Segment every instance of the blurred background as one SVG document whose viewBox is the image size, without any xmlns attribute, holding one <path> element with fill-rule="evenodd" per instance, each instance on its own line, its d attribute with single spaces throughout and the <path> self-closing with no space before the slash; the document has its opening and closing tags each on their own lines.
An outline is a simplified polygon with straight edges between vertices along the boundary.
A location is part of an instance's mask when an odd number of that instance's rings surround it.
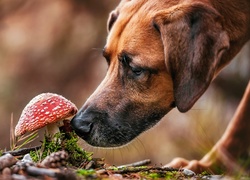
<svg viewBox="0 0 250 180">
<path fill-rule="evenodd" d="M 116 0 L 103 1 L 97 0 L 47 0 L 25 1 L 17 0 L 13 1 L 7 0 L 0 0 L 0 149 L 10 150 L 10 122 L 12 113 L 15 126 L 25 105 L 35 96 L 43 92 L 51 92 L 60 94 L 74 102 L 79 109 L 104 77 L 107 67 L 106 63 L 102 55 L 102 51 L 107 33 L 106 24 L 109 12 L 120 2 Z M 93 151 L 95 157 L 104 157 L 109 164 L 119 165 L 150 158 L 153 164 L 161 165 L 166 163 L 176 156 L 181 156 L 189 159 L 194 158 L 199 159 L 212 147 L 224 131 L 238 104 L 250 77 L 250 44 L 248 43 L 236 58 L 220 75 L 212 84 L 208 90 L 188 113 L 183 114 L 174 109 L 162 119 L 155 127 L 141 135 L 128 145 L 118 148 L 106 149 L 94 148 L 81 141 L 82 146 L 89 151 Z M 31 145 L 39 144 L 39 140 Z"/>
</svg>

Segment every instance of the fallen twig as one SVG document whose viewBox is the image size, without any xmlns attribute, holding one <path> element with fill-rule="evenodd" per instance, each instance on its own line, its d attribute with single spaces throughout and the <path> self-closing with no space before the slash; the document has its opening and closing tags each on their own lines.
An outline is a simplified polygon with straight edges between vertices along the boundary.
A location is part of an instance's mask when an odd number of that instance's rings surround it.
<svg viewBox="0 0 250 180">
<path fill-rule="evenodd" d="M 110 172 L 114 174 L 120 174 L 133 173 L 149 171 L 150 172 L 162 172 L 179 171 L 180 173 L 180 170 L 178 169 L 167 167 L 163 168 L 161 167 L 157 167 L 143 166 L 139 167 L 127 166 L 129 167 L 124 167 L 120 168 L 116 167 L 110 167 L 106 169 L 102 169 L 97 171 L 97 174 L 102 174 L 107 173 L 109 174 Z"/>
<path fill-rule="evenodd" d="M 26 148 L 22 148 L 17 150 L 9 151 L 4 152 L 3 154 L 5 155 L 6 154 L 10 154 L 14 156 L 17 156 L 24 155 L 30 152 L 31 151 L 35 151 L 40 149 L 42 147 L 40 146 L 36 146 L 34 147 Z"/>
<path fill-rule="evenodd" d="M 146 159 L 144 160 L 132 163 L 119 166 L 116 167 L 118 168 L 122 168 L 129 167 L 134 166 L 132 167 L 141 166 L 147 165 L 151 163 L 151 160 L 150 159 Z"/>
<path fill-rule="evenodd" d="M 33 166 L 28 166 L 26 169 L 27 174 L 31 175 L 32 176 L 46 176 L 53 177 L 57 177 L 57 172 L 53 171 L 54 170 L 44 168 L 40 168 Z"/>
</svg>

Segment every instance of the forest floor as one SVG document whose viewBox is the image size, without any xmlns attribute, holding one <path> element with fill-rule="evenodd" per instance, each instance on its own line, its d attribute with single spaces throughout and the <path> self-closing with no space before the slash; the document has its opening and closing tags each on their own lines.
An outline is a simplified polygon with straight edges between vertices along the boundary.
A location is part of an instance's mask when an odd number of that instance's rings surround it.
<svg viewBox="0 0 250 180">
<path fill-rule="evenodd" d="M 61 180 L 102 179 L 113 179 L 117 180 L 122 179 L 214 179 L 234 179 L 227 176 L 219 175 L 212 175 L 205 172 L 201 174 L 196 174 L 190 170 L 158 167 L 150 165 L 150 160 L 145 160 L 121 166 L 111 166 L 105 163 L 105 158 L 92 158 L 93 153 L 84 150 L 78 146 L 78 138 L 74 132 L 59 132 L 52 137 L 45 135 L 41 145 L 34 147 L 22 148 L 37 137 L 37 133 L 35 132 L 17 139 L 18 138 L 13 137 L 11 151 L 0 151 L 0 180 L 38 180 L 42 179 L 47 180 Z M 247 177 L 239 177 L 236 179 L 250 179 Z"/>
</svg>

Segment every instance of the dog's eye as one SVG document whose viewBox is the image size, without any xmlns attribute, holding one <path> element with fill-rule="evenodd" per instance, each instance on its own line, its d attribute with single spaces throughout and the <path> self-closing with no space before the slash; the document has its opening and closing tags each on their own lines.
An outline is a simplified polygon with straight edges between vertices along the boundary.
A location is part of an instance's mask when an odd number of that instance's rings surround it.
<svg viewBox="0 0 250 180">
<path fill-rule="evenodd" d="M 132 58 L 126 53 L 122 53 L 118 58 L 122 64 L 125 70 L 126 69 L 128 71 L 128 75 L 132 78 L 133 77 L 138 77 L 142 75 L 144 73 L 145 69 L 137 65 L 132 62 Z"/>
<path fill-rule="evenodd" d="M 143 72 L 144 70 L 141 68 L 139 68 L 135 67 L 137 68 L 131 67 L 132 72 L 137 76 L 140 76 Z"/>
<path fill-rule="evenodd" d="M 125 54 L 121 54 L 118 59 L 123 63 L 121 64 L 128 65 L 129 65 L 129 63 L 131 60 L 129 56 L 124 53 Z"/>
</svg>

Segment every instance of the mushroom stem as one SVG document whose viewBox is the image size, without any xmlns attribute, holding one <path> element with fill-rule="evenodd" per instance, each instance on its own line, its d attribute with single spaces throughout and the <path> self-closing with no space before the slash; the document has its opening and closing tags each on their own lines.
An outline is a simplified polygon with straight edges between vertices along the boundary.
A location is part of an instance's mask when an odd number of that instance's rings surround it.
<svg viewBox="0 0 250 180">
<path fill-rule="evenodd" d="M 59 127 L 57 123 L 51 123 L 53 124 L 48 124 L 47 127 L 47 134 L 51 136 L 53 136 L 57 133 L 60 132 Z"/>
</svg>

